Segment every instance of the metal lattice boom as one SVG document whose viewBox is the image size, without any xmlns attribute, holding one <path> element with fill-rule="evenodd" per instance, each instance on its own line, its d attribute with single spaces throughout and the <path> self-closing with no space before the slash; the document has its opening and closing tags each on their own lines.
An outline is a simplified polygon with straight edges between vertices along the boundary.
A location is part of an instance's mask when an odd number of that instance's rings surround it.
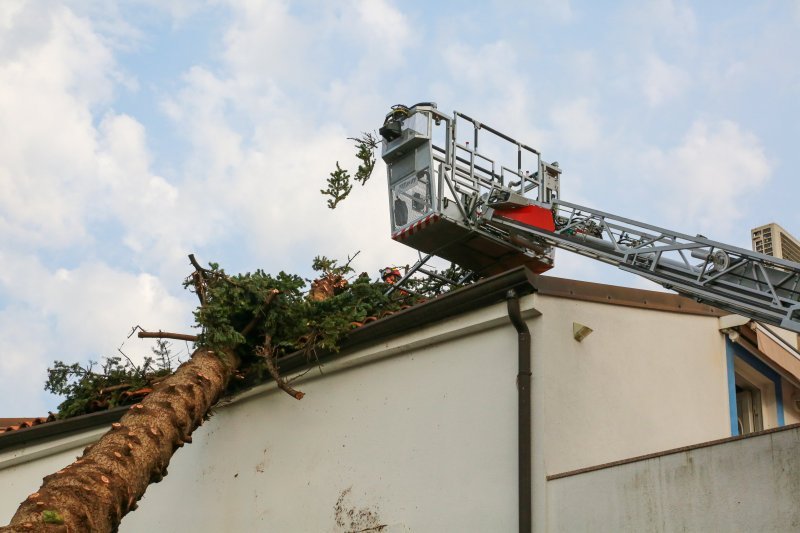
<svg viewBox="0 0 800 533">
<path fill-rule="evenodd" d="M 552 232 L 500 216 L 490 209 L 483 218 L 487 225 L 511 235 L 518 235 L 602 261 L 651 280 L 667 288 L 706 303 L 800 333 L 800 264 L 710 240 L 702 236 L 691 236 L 560 200 L 553 208 L 556 230 Z"/>
</svg>

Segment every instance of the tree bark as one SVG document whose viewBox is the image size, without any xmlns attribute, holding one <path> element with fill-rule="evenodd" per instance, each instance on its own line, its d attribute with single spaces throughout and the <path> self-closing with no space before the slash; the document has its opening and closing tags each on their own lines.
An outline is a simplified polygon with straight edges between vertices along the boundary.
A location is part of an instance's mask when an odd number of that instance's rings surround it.
<svg viewBox="0 0 800 533">
<path fill-rule="evenodd" d="M 23 501 L 8 526 L 0 527 L 0 532 L 77 532 L 81 531 L 102 532 L 116 531 L 123 516 L 136 508 L 136 503 L 143 495 L 149 484 L 160 481 L 167 473 L 167 466 L 174 452 L 185 443 L 191 442 L 191 435 L 223 393 L 239 361 L 232 351 L 218 354 L 201 348 L 172 375 L 160 382 L 142 402 L 133 406 L 96 444 L 88 446 L 81 457 L 65 468 L 44 478 L 41 488 Z"/>
</svg>

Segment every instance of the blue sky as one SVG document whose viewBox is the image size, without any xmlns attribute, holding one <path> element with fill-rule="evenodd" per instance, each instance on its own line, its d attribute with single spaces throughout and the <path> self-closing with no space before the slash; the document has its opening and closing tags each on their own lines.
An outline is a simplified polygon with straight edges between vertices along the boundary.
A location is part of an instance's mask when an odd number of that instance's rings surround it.
<svg viewBox="0 0 800 533">
<path fill-rule="evenodd" d="M 379 126 L 390 104 L 434 100 L 446 112 L 458 109 L 542 150 L 546 159 L 562 164 L 562 198 L 684 232 L 749 247 L 749 228 L 772 221 L 800 234 L 797 175 L 800 131 L 800 2 L 689 2 L 679 1 L 581 2 L 568 0 L 459 2 L 351 0 L 341 2 L 248 0 L 187 1 L 130 0 L 125 2 L 3 0 L 0 4 L 0 265 L 0 416 L 33 416 L 54 409 L 59 400 L 42 392 L 47 366 L 55 359 L 82 361 L 123 351 L 134 358 L 148 354 L 149 344 L 125 338 L 132 327 L 188 331 L 195 300 L 181 288 L 189 252 L 232 271 L 285 269 L 307 275 L 314 254 L 343 257 L 360 249 L 356 268 L 376 274 L 383 265 L 413 261 L 414 253 L 390 240 L 383 168 L 334 213 L 318 193 L 335 162 L 354 163 L 347 137 Z M 553 275 L 648 288 L 649 283 L 561 251 Z"/>
</svg>

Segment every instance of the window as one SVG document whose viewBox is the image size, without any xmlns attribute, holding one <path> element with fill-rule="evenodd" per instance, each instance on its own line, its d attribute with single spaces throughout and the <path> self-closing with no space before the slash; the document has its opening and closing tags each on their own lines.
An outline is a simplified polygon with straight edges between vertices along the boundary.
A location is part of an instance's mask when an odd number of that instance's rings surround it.
<svg viewBox="0 0 800 533">
<path fill-rule="evenodd" d="M 784 418 L 781 377 L 777 372 L 738 343 L 726 339 L 727 362 L 731 435 L 742 435 L 785 425 Z"/>
<path fill-rule="evenodd" d="M 735 373 L 735 381 L 737 417 L 737 428 L 740 435 L 748 434 L 763 429 L 763 423 L 761 390 L 755 385 L 743 378 L 740 374 Z"/>
</svg>

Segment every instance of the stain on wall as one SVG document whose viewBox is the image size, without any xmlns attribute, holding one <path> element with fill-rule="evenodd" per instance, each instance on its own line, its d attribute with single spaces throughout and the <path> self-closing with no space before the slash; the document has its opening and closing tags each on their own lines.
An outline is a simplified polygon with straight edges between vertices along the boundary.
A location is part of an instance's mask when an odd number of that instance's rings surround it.
<svg viewBox="0 0 800 533">
<path fill-rule="evenodd" d="M 348 533 L 363 533 L 384 531 L 389 525 L 382 523 L 379 514 L 379 510 L 376 506 L 372 507 L 359 507 L 352 502 L 352 486 L 342 490 L 334 506 L 334 517 L 336 525 L 341 532 Z"/>
</svg>

